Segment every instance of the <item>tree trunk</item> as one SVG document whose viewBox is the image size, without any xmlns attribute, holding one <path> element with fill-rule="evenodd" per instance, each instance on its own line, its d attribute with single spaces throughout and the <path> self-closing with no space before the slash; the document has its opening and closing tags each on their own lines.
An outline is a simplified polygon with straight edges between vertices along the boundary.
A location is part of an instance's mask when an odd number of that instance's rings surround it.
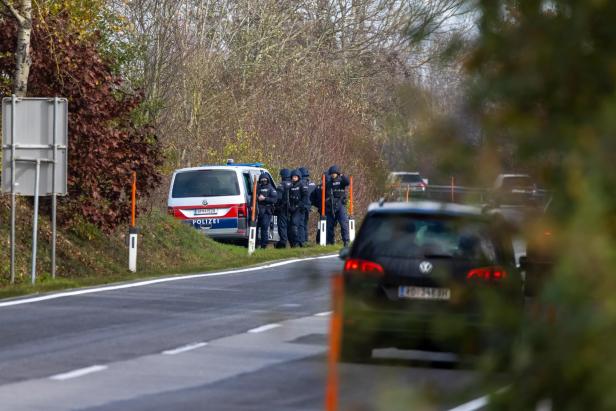
<svg viewBox="0 0 616 411">
<path fill-rule="evenodd" d="M 18 26 L 18 34 L 15 52 L 15 69 L 13 83 L 13 93 L 20 97 L 25 97 L 27 94 L 28 80 L 31 63 L 31 57 L 30 48 L 32 25 L 32 0 L 19 0 L 19 5 L 18 9 L 8 0 L 0 0 L 9 10 L 16 21 Z"/>
</svg>

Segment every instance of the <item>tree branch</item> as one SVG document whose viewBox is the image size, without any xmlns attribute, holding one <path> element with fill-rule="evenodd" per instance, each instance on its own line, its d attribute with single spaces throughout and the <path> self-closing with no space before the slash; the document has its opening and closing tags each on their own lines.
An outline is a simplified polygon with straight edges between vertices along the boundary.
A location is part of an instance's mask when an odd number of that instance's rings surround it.
<svg viewBox="0 0 616 411">
<path fill-rule="evenodd" d="M 25 19 L 11 3 L 10 4 L 8 0 L 0 0 L 0 3 L 4 4 L 6 8 L 10 11 L 13 16 L 17 21 L 20 26 L 24 24 L 25 23 Z"/>
</svg>

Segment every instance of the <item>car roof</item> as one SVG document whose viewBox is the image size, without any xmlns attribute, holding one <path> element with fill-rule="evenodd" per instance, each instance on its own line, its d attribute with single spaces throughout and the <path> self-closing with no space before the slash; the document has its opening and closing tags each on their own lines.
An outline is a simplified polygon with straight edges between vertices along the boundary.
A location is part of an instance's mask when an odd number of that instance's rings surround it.
<svg viewBox="0 0 616 411">
<path fill-rule="evenodd" d="M 371 203 L 367 211 L 371 214 L 390 213 L 410 213 L 427 214 L 440 215 L 463 216 L 478 216 L 482 215 L 482 211 L 479 207 L 450 203 L 445 203 L 430 201 L 412 201 L 408 202 L 398 202 L 376 203 Z"/>
</svg>

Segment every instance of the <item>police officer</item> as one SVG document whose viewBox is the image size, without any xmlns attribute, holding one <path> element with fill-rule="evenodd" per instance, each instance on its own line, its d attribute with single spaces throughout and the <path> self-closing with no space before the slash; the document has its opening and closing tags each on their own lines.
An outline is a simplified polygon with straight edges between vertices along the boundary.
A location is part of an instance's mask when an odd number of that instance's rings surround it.
<svg viewBox="0 0 616 411">
<path fill-rule="evenodd" d="M 280 170 L 281 182 L 278 191 L 277 215 L 278 219 L 278 231 L 280 239 L 275 248 L 286 248 L 287 243 L 289 240 L 290 227 L 289 222 L 289 189 L 291 185 L 291 170 L 284 168 Z"/>
<path fill-rule="evenodd" d="M 259 177 L 259 183 L 257 188 L 258 214 L 258 219 L 257 224 L 260 236 L 260 244 L 261 248 L 267 248 L 269 237 L 269 230 L 271 221 L 273 214 L 273 210 L 278 198 L 277 192 L 270 182 L 269 176 L 265 173 L 262 173 Z"/>
<path fill-rule="evenodd" d="M 343 175 L 337 165 L 332 165 L 328 171 L 328 177 L 326 181 L 326 207 L 327 229 L 327 244 L 335 244 L 335 223 L 340 224 L 341 234 L 344 246 L 348 246 L 349 240 L 349 236 L 348 217 L 346 207 L 346 188 L 350 185 L 350 181 L 348 177 Z"/>
<path fill-rule="evenodd" d="M 303 246 L 303 234 L 301 230 L 304 223 L 305 210 L 308 199 L 308 190 L 301 180 L 301 173 L 297 169 L 292 171 L 291 176 L 291 185 L 289 188 L 289 202 L 290 224 L 291 230 L 289 239 L 292 247 Z"/>
<path fill-rule="evenodd" d="M 311 195 L 315 190 L 317 186 L 314 182 L 310 180 L 310 174 L 308 168 L 304 167 L 300 167 L 299 170 L 301 174 L 303 184 L 307 187 L 308 191 L 308 197 L 306 203 L 304 222 L 302 231 L 303 233 L 303 243 L 308 243 L 309 223 L 309 216 L 311 208 Z"/>
</svg>

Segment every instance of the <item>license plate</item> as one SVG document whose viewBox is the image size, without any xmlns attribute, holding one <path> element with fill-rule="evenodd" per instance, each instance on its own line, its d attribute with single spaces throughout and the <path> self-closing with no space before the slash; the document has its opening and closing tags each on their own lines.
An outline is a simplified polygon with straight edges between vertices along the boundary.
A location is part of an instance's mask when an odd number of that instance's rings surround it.
<svg viewBox="0 0 616 411">
<path fill-rule="evenodd" d="M 408 299 L 435 300 L 449 300 L 451 297 L 451 290 L 447 288 L 416 287 L 412 286 L 400 286 L 398 290 L 398 297 Z"/>
<path fill-rule="evenodd" d="M 218 210 L 216 209 L 198 209 L 194 210 L 194 212 L 195 215 L 213 215 L 217 214 Z"/>
</svg>

